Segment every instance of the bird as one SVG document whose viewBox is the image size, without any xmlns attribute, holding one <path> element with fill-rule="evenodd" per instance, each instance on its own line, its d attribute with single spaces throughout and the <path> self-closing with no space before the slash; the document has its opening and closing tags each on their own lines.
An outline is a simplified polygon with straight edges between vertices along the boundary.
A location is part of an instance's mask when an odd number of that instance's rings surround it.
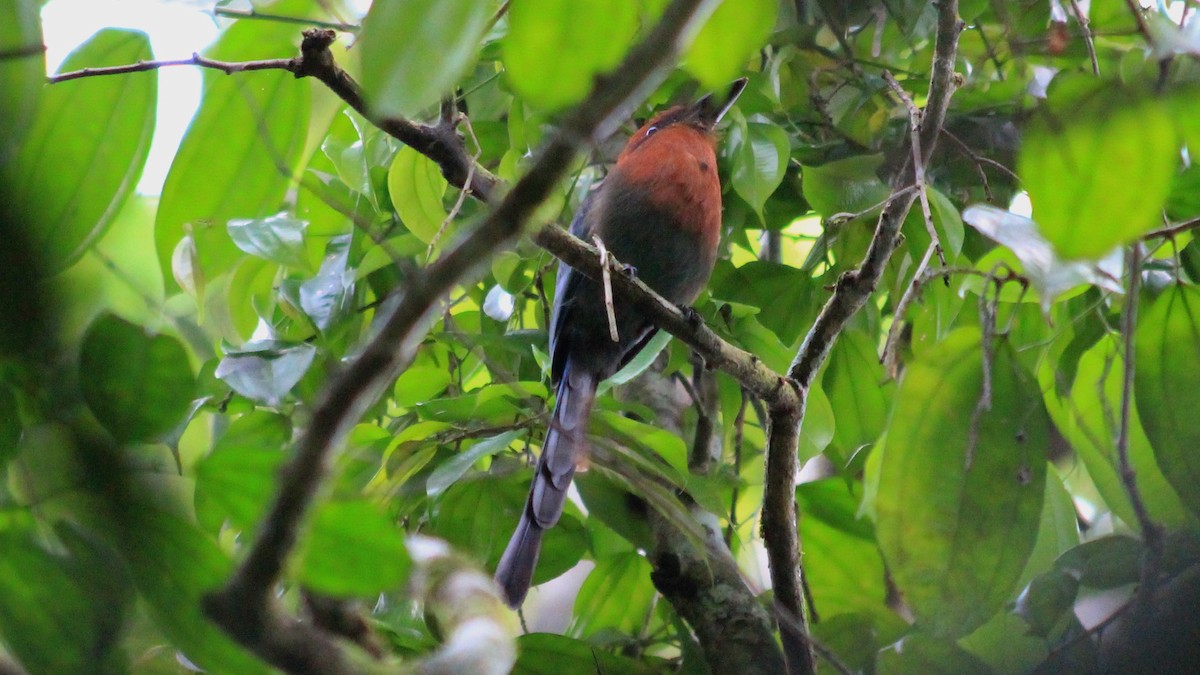
<svg viewBox="0 0 1200 675">
<path fill-rule="evenodd" d="M 665 299 L 688 309 L 710 278 L 717 256 L 721 224 L 722 200 L 716 162 L 716 126 L 746 86 L 744 78 L 733 83 L 722 101 L 710 94 L 688 105 L 670 107 L 643 124 L 629 139 L 603 182 L 580 204 L 569 231 L 588 243 L 596 237 L 613 257 Z M 517 526 L 497 566 L 495 578 L 509 607 L 517 608 L 523 603 L 532 581 L 544 532 L 558 522 L 577 466 L 586 454 L 586 429 L 598 384 L 627 364 L 657 331 L 651 320 L 632 307 L 615 302 L 613 309 L 618 339 L 613 339 L 601 284 L 560 261 L 549 328 L 552 386 L 556 387 L 556 401 L 530 490 Z"/>
</svg>

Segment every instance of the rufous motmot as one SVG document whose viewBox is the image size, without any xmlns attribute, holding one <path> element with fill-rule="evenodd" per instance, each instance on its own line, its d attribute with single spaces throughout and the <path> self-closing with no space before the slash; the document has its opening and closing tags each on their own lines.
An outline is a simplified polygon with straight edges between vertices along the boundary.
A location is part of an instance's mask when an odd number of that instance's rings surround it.
<svg viewBox="0 0 1200 675">
<path fill-rule="evenodd" d="M 580 205 L 569 231 L 589 244 L 596 236 L 617 260 L 631 267 L 640 279 L 666 299 L 681 305 L 693 302 L 706 284 L 716 261 L 721 225 L 722 199 L 716 164 L 714 128 L 745 86 L 745 79 L 735 82 L 723 101 L 707 96 L 690 105 L 673 107 L 652 118 L 630 138 L 604 182 Z M 601 283 L 560 262 L 550 326 L 551 380 L 557 388 L 557 400 L 521 519 L 497 567 L 496 578 L 510 607 L 521 605 L 531 584 L 544 531 L 558 522 L 577 465 L 586 449 L 586 429 L 598 383 L 614 374 L 640 350 L 657 330 L 647 317 L 620 301 L 613 306 L 618 339 L 613 341 Z"/>
</svg>

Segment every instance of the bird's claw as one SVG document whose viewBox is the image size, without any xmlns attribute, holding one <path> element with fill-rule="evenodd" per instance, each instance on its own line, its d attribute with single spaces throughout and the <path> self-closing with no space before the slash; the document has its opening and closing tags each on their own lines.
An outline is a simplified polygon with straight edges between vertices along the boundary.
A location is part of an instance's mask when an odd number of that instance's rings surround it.
<svg viewBox="0 0 1200 675">
<path fill-rule="evenodd" d="M 622 267 L 621 272 L 626 276 L 631 279 L 636 279 L 638 274 L 638 270 L 635 266 L 628 264 L 623 264 Z"/>
<path fill-rule="evenodd" d="M 703 323 L 702 317 L 699 314 L 691 305 L 683 304 L 677 305 L 677 306 L 684 316 L 685 320 L 693 327 L 697 327 Z"/>
</svg>

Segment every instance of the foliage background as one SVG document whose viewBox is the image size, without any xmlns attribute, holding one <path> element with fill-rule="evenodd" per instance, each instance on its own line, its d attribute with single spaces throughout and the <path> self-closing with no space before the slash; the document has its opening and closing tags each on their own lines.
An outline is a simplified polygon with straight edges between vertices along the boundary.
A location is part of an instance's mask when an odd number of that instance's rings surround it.
<svg viewBox="0 0 1200 675">
<path fill-rule="evenodd" d="M 870 672 L 1085 670 L 1124 664 L 1119 632 L 1141 592 L 1153 619 L 1197 593 L 1200 438 L 1194 428 L 1200 349 L 1197 171 L 1188 153 L 1196 141 L 1197 22 L 1190 4 L 1134 12 L 1126 2 L 963 1 L 957 93 L 926 172 L 929 219 L 946 261 L 937 260 L 920 206 L 912 209 L 878 289 L 841 335 L 809 393 L 798 449 L 807 469 L 796 492 L 814 636 L 849 669 Z M 268 668 L 203 618 L 200 598 L 225 580 L 262 521 L 290 448 L 321 394 L 423 268 L 480 222 L 488 208 L 451 187 L 434 161 L 376 128 L 319 83 L 279 70 L 205 74 L 204 98 L 157 199 L 133 193 L 155 128 L 155 71 L 44 84 L 40 33 L 37 2 L 0 0 L 0 165 L 4 186 L 0 379 L 0 632 L 13 667 L 35 672 L 179 672 L 189 662 L 213 672 L 253 672 Z M 725 1 L 637 117 L 747 75 L 751 82 L 724 130 L 719 159 L 726 204 L 721 260 L 696 311 L 722 337 L 785 373 L 837 279 L 860 263 L 908 151 L 910 114 L 883 72 L 923 105 L 932 61 L 936 6 L 919 0 L 840 2 Z M 410 589 L 409 539 L 417 532 L 445 539 L 469 563 L 492 570 L 518 515 L 550 407 L 545 340 L 555 259 L 528 239 L 493 255 L 443 302 L 407 369 L 376 398 L 346 437 L 286 572 L 282 603 L 301 606 L 299 589 L 359 600 L 377 641 L 402 660 L 429 653 L 440 640 Z M 520 636 L 518 671 L 707 671 L 696 637 L 652 582 L 646 502 L 688 533 L 698 529 L 676 493 L 704 509 L 755 593 L 768 594 L 759 529 L 767 412 L 732 376 L 694 368 L 690 348 L 664 336 L 599 398 L 593 421 L 594 468 L 578 479 L 581 500 L 548 535 L 535 583 L 578 570 L 568 620 L 556 625 L 536 595 L 526 620 L 557 631 Z M 254 2 L 263 13 L 356 25 L 333 48 L 380 115 L 436 121 L 441 95 L 456 91 L 467 151 L 505 183 L 518 180 L 566 113 L 659 17 L 665 1 L 378 2 L 364 20 L 334 2 Z M 224 62 L 292 57 L 301 25 L 221 15 L 221 37 L 204 55 Z M 614 157 L 632 123 L 578 161 L 534 218 L 563 224 Z M 100 26 L 61 71 L 151 60 L 144 34 Z M 1161 660 L 1179 652 L 1136 634 L 1134 654 Z M 1026 193 L 1036 222 L 1005 210 Z M 1124 445 L 1134 481 L 1119 462 Z"/>
</svg>

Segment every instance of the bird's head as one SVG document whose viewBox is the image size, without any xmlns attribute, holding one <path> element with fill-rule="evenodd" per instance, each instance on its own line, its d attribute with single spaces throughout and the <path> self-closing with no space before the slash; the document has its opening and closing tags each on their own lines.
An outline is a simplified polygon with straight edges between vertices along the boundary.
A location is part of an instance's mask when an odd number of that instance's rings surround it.
<svg viewBox="0 0 1200 675">
<path fill-rule="evenodd" d="M 712 142 L 714 129 L 735 102 L 746 86 L 747 78 L 740 78 L 731 85 L 725 96 L 718 98 L 712 94 L 707 95 L 690 104 L 672 107 L 658 114 L 645 123 L 629 140 L 620 156 L 625 157 L 636 151 L 661 132 L 671 129 L 686 129 L 692 132 L 688 136 L 702 137 Z"/>
</svg>

